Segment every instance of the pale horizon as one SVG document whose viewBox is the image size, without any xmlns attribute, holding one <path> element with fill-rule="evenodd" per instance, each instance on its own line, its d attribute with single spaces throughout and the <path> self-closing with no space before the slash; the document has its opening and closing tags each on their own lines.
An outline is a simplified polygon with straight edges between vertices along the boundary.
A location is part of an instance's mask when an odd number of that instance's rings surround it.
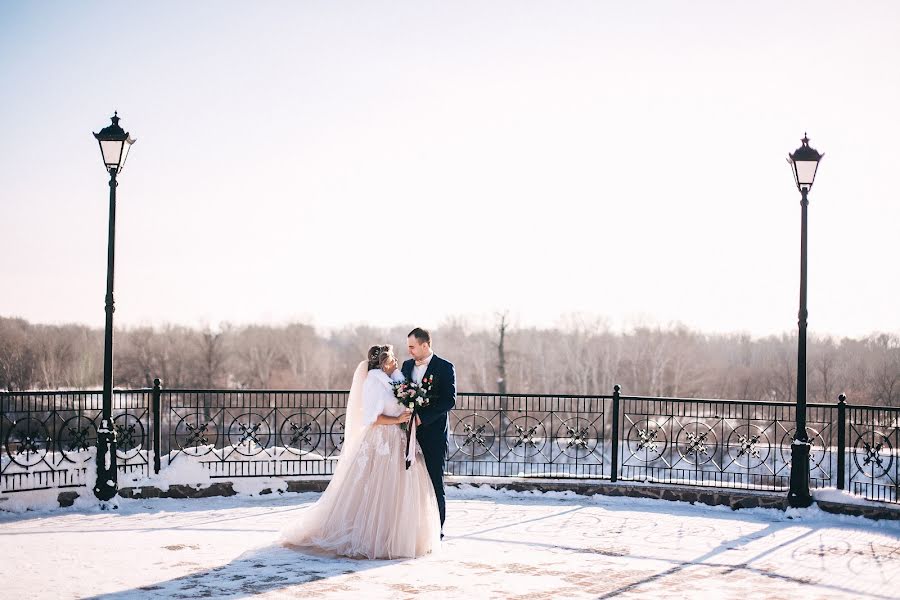
<svg viewBox="0 0 900 600">
<path fill-rule="evenodd" d="M 807 132 L 812 146 L 825 154 L 809 198 L 809 334 L 844 338 L 900 332 L 899 200 L 892 176 L 900 162 L 900 79 L 890 74 L 900 62 L 900 5 L 886 1 L 851 7 L 838 2 L 760 3 L 742 6 L 703 1 L 687 5 L 508 2 L 290 3 L 159 3 L 149 6 L 97 3 L 0 4 L 0 123 L 6 136 L 0 151 L 0 210 L 5 224 L 0 259 L 0 317 L 22 317 L 34 323 L 103 326 L 108 186 L 93 133 L 106 126 L 115 109 L 136 142 L 118 182 L 115 325 L 119 326 L 309 323 L 324 332 L 362 323 L 377 327 L 413 324 L 434 328 L 455 316 L 489 328 L 495 313 L 508 311 L 514 326 L 549 328 L 571 315 L 607 319 L 612 330 L 675 324 L 704 333 L 747 333 L 756 337 L 797 332 L 799 280 L 800 197 L 785 159 Z"/>
</svg>

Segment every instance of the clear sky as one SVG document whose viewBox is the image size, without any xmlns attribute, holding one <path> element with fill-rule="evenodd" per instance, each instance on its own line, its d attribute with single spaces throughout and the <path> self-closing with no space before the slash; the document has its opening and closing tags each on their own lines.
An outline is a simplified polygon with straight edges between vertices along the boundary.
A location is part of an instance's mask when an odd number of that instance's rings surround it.
<svg viewBox="0 0 900 600">
<path fill-rule="evenodd" d="M 900 14 L 900 2 L 878 2 L 636 2 L 330 1 L 312 2 L 2 2 L 0 11 L 0 314 L 42 322 L 103 324 L 108 186 L 93 132 L 107 125 L 114 109 L 137 141 L 120 178 L 116 262 L 116 324 L 310 321 L 324 328 L 350 323 L 439 325 L 448 314 L 484 318 L 508 309 L 516 324 L 548 326 L 572 312 L 603 315 L 615 326 L 676 321 L 706 331 L 742 331 L 762 335 L 795 330 L 798 304 L 800 204 L 786 158 L 807 130 L 812 146 L 826 154 L 810 196 L 809 297 L 811 332 L 844 335 L 900 330 Z"/>
</svg>

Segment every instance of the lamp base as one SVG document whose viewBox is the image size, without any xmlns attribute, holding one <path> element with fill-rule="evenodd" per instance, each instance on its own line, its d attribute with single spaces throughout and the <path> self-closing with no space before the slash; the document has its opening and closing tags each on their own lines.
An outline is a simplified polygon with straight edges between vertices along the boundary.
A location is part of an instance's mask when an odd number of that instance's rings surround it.
<svg viewBox="0 0 900 600">
<path fill-rule="evenodd" d="M 791 462 L 790 485 L 787 501 L 790 508 L 805 508 L 810 506 L 813 502 L 809 489 L 809 458 L 811 445 L 808 441 L 794 439 L 791 445 Z"/>
<path fill-rule="evenodd" d="M 93 490 L 95 497 L 102 502 L 109 501 L 118 494 L 117 481 L 116 438 L 115 431 L 110 428 L 108 420 L 104 419 L 97 431 L 97 453 L 96 458 L 97 478 Z"/>
</svg>

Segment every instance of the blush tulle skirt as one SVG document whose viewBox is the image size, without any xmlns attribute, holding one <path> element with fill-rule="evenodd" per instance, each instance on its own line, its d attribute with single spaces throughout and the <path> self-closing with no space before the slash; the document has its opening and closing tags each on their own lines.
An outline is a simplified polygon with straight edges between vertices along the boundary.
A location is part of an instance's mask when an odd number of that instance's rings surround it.
<svg viewBox="0 0 900 600">
<path fill-rule="evenodd" d="M 412 558 L 427 554 L 439 546 L 440 522 L 436 497 L 419 448 L 416 459 L 408 471 L 405 467 L 406 433 L 395 425 L 372 425 L 365 430 L 355 447 L 347 449 L 338 462 L 331 481 L 317 502 L 302 511 L 296 520 L 282 530 L 281 543 L 288 546 L 311 549 L 350 557 L 376 559 Z"/>
</svg>

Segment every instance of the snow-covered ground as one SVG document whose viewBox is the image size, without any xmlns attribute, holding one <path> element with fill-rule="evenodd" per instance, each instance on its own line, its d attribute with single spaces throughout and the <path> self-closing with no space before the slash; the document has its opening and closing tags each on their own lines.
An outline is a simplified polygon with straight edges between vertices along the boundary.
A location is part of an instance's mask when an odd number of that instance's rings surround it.
<svg viewBox="0 0 900 600">
<path fill-rule="evenodd" d="M 414 560 L 366 561 L 304 554 L 275 544 L 279 530 L 319 496 L 313 493 L 182 500 L 118 500 L 118 510 L 101 511 L 92 505 L 50 511 L 0 512 L 0 583 L 3 598 L 243 598 L 412 598 L 427 595 L 445 598 L 685 598 L 689 597 L 818 598 L 900 598 L 900 523 L 826 514 L 814 508 L 798 511 L 742 510 L 651 500 L 598 496 L 584 497 L 569 493 L 518 493 L 468 487 L 450 490 L 445 542 L 438 553 Z"/>
</svg>

